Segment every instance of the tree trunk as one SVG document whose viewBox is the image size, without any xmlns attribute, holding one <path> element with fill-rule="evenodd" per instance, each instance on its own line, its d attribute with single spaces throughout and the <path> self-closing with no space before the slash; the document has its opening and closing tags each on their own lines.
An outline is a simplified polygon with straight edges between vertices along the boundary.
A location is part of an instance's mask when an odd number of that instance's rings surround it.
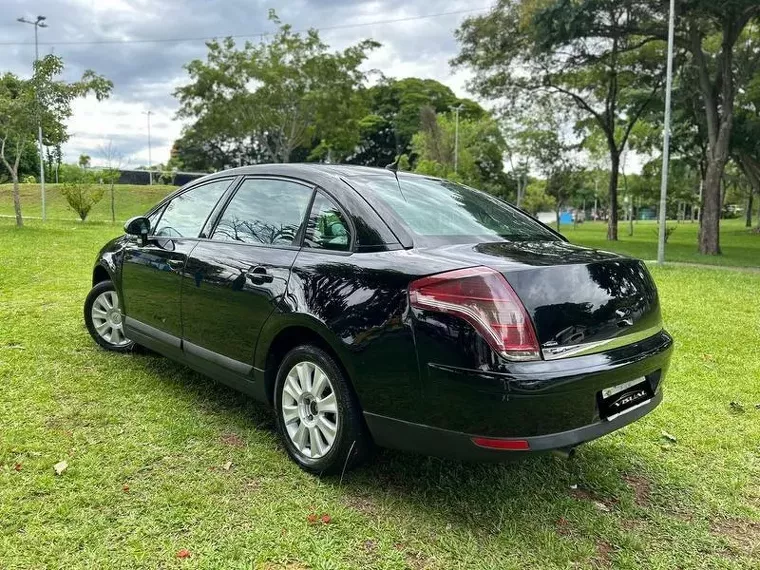
<svg viewBox="0 0 760 570">
<path fill-rule="evenodd" d="M 13 187 L 13 196 L 14 208 L 16 220 L 16 227 L 23 227 L 23 220 L 21 210 L 18 175 L 16 171 L 15 173 L 12 173 Z"/>
<path fill-rule="evenodd" d="M 112 223 L 115 223 L 115 200 L 114 187 L 114 183 L 112 180 L 110 187 L 111 210 L 112 218 Z M 113 173 L 110 175 L 113 176 Z"/>
<path fill-rule="evenodd" d="M 717 255 L 721 254 L 719 239 L 719 233 L 721 206 L 721 182 L 726 161 L 708 156 L 707 170 L 704 183 L 703 196 L 703 202 L 699 240 L 699 252 L 704 255 Z"/>
<path fill-rule="evenodd" d="M 609 187 L 609 210 L 608 223 L 607 240 L 614 241 L 618 241 L 618 203 L 617 197 L 620 156 L 619 152 L 610 152 L 611 163 Z"/>
<path fill-rule="evenodd" d="M 746 216 L 745 227 L 750 228 L 752 227 L 752 219 L 753 197 L 753 190 L 751 187 L 750 189 L 747 201 L 747 207 Z"/>
<path fill-rule="evenodd" d="M 558 232 L 560 231 L 560 212 L 558 208 L 555 212 L 556 216 L 557 233 Z"/>
</svg>

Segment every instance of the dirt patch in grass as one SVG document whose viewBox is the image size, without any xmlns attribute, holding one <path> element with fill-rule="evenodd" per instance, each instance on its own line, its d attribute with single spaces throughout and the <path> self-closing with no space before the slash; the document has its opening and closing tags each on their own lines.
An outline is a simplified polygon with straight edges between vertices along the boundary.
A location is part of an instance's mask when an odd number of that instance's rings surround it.
<svg viewBox="0 0 760 570">
<path fill-rule="evenodd" d="M 228 446 L 239 448 L 245 447 L 245 442 L 241 437 L 234 433 L 224 433 L 220 438 L 221 443 Z"/>
<path fill-rule="evenodd" d="M 407 548 L 403 543 L 397 543 L 393 545 L 395 549 L 403 553 L 407 566 L 413 570 L 426 570 L 433 567 L 432 562 L 427 556 L 418 551 Z"/>
<path fill-rule="evenodd" d="M 617 500 L 610 498 L 600 497 L 589 491 L 579 487 L 570 489 L 570 495 L 578 500 L 591 502 L 596 509 L 603 512 L 609 512 L 615 507 Z"/>
<path fill-rule="evenodd" d="M 647 479 L 641 476 L 633 475 L 624 475 L 623 479 L 633 492 L 635 504 L 639 507 L 646 507 L 650 504 L 651 490 L 651 482 Z"/>
<path fill-rule="evenodd" d="M 344 503 L 348 507 L 365 515 L 373 517 L 377 516 L 380 512 L 381 508 L 374 498 L 368 495 L 347 495 L 342 498 Z"/>
<path fill-rule="evenodd" d="M 714 522 L 711 526 L 711 530 L 714 535 L 724 538 L 733 546 L 742 553 L 749 554 L 760 553 L 760 522 L 734 518 L 730 519 L 721 519 Z"/>
<path fill-rule="evenodd" d="M 598 568 L 610 568 L 612 564 L 612 555 L 614 552 L 614 547 L 609 543 L 605 541 L 598 541 L 596 545 L 596 553 L 591 562 L 593 567 Z"/>
</svg>

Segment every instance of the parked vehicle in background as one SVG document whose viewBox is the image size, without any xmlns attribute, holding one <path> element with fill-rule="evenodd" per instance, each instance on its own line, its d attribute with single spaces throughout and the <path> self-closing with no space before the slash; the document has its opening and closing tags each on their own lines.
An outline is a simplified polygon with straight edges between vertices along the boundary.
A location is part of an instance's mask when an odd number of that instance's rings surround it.
<svg viewBox="0 0 760 570">
<path fill-rule="evenodd" d="M 98 255 L 84 313 L 89 332 L 103 348 L 126 352 L 137 342 L 272 405 L 287 451 L 299 466 L 313 473 L 335 473 L 361 460 L 374 444 L 428 454 L 491 461 L 539 451 L 570 448 L 636 421 L 659 405 L 673 339 L 663 330 L 656 287 L 642 261 L 573 245 L 559 234 L 515 208 L 487 194 L 441 179 L 364 167 L 280 164 L 245 167 L 206 176 L 173 193 L 145 215 L 128 221 L 125 235 L 108 243 Z"/>
</svg>

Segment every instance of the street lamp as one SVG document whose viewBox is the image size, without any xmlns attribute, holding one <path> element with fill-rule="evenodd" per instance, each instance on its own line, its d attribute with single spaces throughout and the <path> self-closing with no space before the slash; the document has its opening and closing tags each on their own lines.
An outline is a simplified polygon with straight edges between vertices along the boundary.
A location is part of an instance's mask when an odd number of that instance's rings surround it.
<svg viewBox="0 0 760 570">
<path fill-rule="evenodd" d="M 454 165 L 455 173 L 459 172 L 458 171 L 458 138 L 459 114 L 463 107 L 463 104 L 459 104 L 458 106 L 448 106 L 455 114 L 455 140 Z"/>
<path fill-rule="evenodd" d="M 669 160 L 671 109 L 672 74 L 674 43 L 674 27 L 675 7 L 674 0 L 670 0 L 666 77 L 666 91 L 665 112 L 663 132 L 663 142 L 660 203 L 659 214 L 658 248 L 657 261 L 659 265 L 664 264 L 665 252 L 667 191 Z"/>
<path fill-rule="evenodd" d="M 152 185 L 152 173 L 151 168 L 152 168 L 151 145 L 151 123 L 150 118 L 153 113 L 150 110 L 142 112 L 147 116 L 148 150 L 148 161 L 149 181 L 149 185 Z"/>
<path fill-rule="evenodd" d="M 42 216 L 43 222 L 46 221 L 46 202 L 45 185 L 44 164 L 41 119 L 38 114 L 38 138 L 40 162 L 40 178 L 41 188 Z M 35 40 L 35 64 L 39 61 L 38 45 L 38 28 L 45 28 L 49 26 L 45 23 L 46 17 L 39 14 L 34 21 L 21 17 L 17 19 L 18 22 L 28 24 L 34 26 Z M 39 93 L 36 94 L 39 109 Z"/>
</svg>

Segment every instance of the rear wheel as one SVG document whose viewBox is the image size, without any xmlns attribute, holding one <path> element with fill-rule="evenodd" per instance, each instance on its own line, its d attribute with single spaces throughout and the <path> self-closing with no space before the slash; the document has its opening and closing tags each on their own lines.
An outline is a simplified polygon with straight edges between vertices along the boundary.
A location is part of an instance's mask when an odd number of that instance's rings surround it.
<svg viewBox="0 0 760 570">
<path fill-rule="evenodd" d="M 279 368 L 275 388 L 275 408 L 278 427 L 290 457 L 304 470 L 317 474 L 329 474 L 338 473 L 355 465 L 367 456 L 371 444 L 365 428 L 360 407 L 342 371 L 332 357 L 320 348 L 310 345 L 302 345 L 290 351 L 283 360 Z"/>
<path fill-rule="evenodd" d="M 87 296 L 84 307 L 84 318 L 89 333 L 98 344 L 105 349 L 117 352 L 126 352 L 131 351 L 135 343 L 125 336 L 123 328 L 123 314 L 119 298 L 113 284 L 110 280 L 101 282 L 95 285 Z"/>
</svg>

